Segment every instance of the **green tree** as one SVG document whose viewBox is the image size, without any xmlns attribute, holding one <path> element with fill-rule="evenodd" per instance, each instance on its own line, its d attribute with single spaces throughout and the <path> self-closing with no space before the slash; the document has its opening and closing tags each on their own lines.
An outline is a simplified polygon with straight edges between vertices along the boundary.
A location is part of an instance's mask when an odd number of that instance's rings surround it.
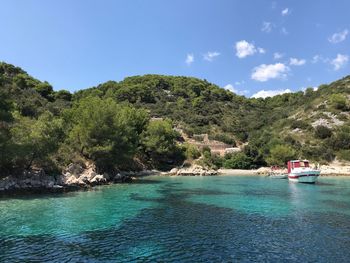
<svg viewBox="0 0 350 263">
<path fill-rule="evenodd" d="M 55 99 L 59 99 L 67 101 L 71 101 L 72 97 L 72 95 L 69 91 L 65 90 L 59 90 L 61 91 L 57 91 L 54 95 Z"/>
<path fill-rule="evenodd" d="M 270 150 L 270 154 L 267 160 L 270 165 L 285 165 L 287 162 L 288 161 L 292 159 L 295 159 L 297 155 L 296 154 L 295 150 L 290 146 L 286 145 L 276 145 Z"/>
<path fill-rule="evenodd" d="M 160 163 L 168 161 L 172 157 L 179 152 L 179 150 L 176 144 L 176 140 L 179 136 L 178 132 L 173 129 L 172 124 L 170 120 L 154 120 L 150 121 L 146 129 L 142 134 L 142 147 L 144 152 L 156 163 Z"/>
<path fill-rule="evenodd" d="M 40 83 L 33 88 L 40 94 L 40 95 L 49 100 L 52 100 L 53 98 L 53 89 L 51 85 L 47 82 L 42 82 Z"/>
<path fill-rule="evenodd" d="M 200 157 L 201 155 L 200 151 L 199 151 L 197 146 L 188 143 L 184 143 L 183 146 L 185 153 L 186 159 L 193 160 L 194 160 Z"/>
<path fill-rule="evenodd" d="M 12 103 L 9 98 L 7 94 L 3 91 L 0 90 L 0 173 L 5 173 L 8 168 L 11 157 L 9 153 L 11 148 L 10 141 L 11 136 L 10 131 L 10 125 L 13 119 L 12 116 L 11 112 L 12 108 Z"/>
<path fill-rule="evenodd" d="M 239 152 L 239 153 L 232 154 L 227 156 L 229 158 L 224 158 L 226 159 L 223 164 L 224 168 L 229 169 L 248 169 L 252 168 L 253 163 L 253 159 L 249 157 L 245 154 L 243 152 Z"/>
<path fill-rule="evenodd" d="M 37 119 L 38 120 L 16 115 L 16 122 L 11 129 L 12 139 L 13 162 L 15 167 L 25 169 L 30 169 L 34 166 L 41 167 L 53 164 L 50 160 L 50 155 L 58 149 L 59 144 L 64 138 L 62 120 L 54 117 L 50 112 L 46 112 Z"/>
<path fill-rule="evenodd" d="M 76 151 L 86 158 L 93 160 L 101 171 L 113 170 L 117 166 L 131 160 L 135 153 L 139 144 L 139 137 L 148 121 L 148 116 L 146 112 L 142 110 L 137 110 L 129 105 L 120 105 L 111 99 L 103 100 L 97 97 L 89 97 L 80 101 L 70 110 L 66 114 L 66 121 L 72 125 L 68 142 Z"/>
</svg>

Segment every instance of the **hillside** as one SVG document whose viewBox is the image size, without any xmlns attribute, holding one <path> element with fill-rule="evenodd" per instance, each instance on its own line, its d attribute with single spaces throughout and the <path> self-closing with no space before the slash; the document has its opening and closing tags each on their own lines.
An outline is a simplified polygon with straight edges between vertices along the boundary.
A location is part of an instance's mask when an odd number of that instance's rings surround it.
<svg viewBox="0 0 350 263">
<path fill-rule="evenodd" d="M 264 99 L 249 99 L 232 93 L 206 81 L 199 80 L 194 78 L 151 75 L 128 77 L 120 82 L 108 82 L 93 88 L 81 91 L 74 95 L 75 100 L 91 95 L 114 99 L 119 102 L 128 101 L 137 107 L 146 108 L 155 117 L 164 117 L 172 119 L 177 127 L 182 128 L 185 133 L 193 138 L 197 134 L 209 134 L 209 138 L 218 140 L 233 145 L 249 142 L 245 152 L 253 158 L 256 166 L 279 161 L 273 159 L 269 161 L 270 151 L 275 145 L 285 145 L 289 147 L 290 157 L 301 157 L 320 162 L 328 162 L 337 157 L 344 160 L 349 160 L 349 139 L 347 135 L 350 123 L 350 76 L 326 85 L 322 85 L 316 90 L 309 88 L 302 92 L 290 93 Z"/>
<path fill-rule="evenodd" d="M 132 168 L 138 165 L 152 167 L 166 167 L 180 163 L 185 159 L 195 159 L 202 155 L 201 161 L 210 166 L 233 168 L 251 168 L 269 164 L 282 164 L 289 158 L 306 158 L 320 162 L 329 162 L 335 159 L 350 161 L 350 76 L 326 85 L 322 85 L 316 90 L 310 88 L 303 92 L 286 94 L 264 99 L 252 99 L 234 94 L 204 80 L 189 77 L 150 75 L 129 77 L 119 82 L 111 81 L 71 94 L 67 91 L 54 91 L 49 83 L 36 80 L 21 69 L 5 63 L 0 63 L 0 93 L 1 97 L 0 110 L 1 125 L 0 148 L 1 160 L 0 167 L 2 172 L 39 167 L 55 172 L 71 162 L 93 160 L 101 169 Z M 181 142 L 181 135 L 191 141 L 200 141 L 203 134 L 208 134 L 209 139 L 232 146 L 241 146 L 242 152 L 229 154 L 223 158 L 217 157 L 206 149 L 199 153 L 193 143 L 179 145 L 176 141 Z"/>
</svg>

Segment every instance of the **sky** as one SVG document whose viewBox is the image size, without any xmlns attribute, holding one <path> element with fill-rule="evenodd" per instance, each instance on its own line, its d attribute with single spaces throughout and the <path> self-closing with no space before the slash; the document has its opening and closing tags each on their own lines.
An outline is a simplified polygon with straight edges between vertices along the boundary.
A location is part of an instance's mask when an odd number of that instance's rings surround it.
<svg viewBox="0 0 350 263">
<path fill-rule="evenodd" d="M 62 0 L 58 1 L 36 0 L 0 0 L 0 60 L 20 67 L 39 80 L 48 81 L 56 90 L 65 89 L 72 91 L 88 88 L 109 80 L 121 81 L 126 77 L 135 75 L 156 74 L 190 76 L 201 78 L 241 95 L 249 97 L 264 97 L 282 93 L 301 90 L 331 82 L 350 74 L 350 1 L 346 0 L 275 1 L 261 0 L 219 0 L 174 0 L 170 1 L 158 0 Z"/>
</svg>

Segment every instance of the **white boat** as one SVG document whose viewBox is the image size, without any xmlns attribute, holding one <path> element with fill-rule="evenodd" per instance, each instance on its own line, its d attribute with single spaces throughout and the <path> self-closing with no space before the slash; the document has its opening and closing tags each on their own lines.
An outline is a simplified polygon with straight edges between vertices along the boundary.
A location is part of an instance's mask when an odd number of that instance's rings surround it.
<svg viewBox="0 0 350 263">
<path fill-rule="evenodd" d="M 306 183 L 315 183 L 317 179 L 320 174 L 320 170 L 315 169 L 311 168 L 308 160 L 290 160 L 292 161 L 288 161 L 288 177 L 289 181 L 295 182 Z"/>
<path fill-rule="evenodd" d="M 288 174 L 275 174 L 271 173 L 270 175 L 269 173 L 269 177 L 273 179 L 286 179 L 288 178 Z"/>
<path fill-rule="evenodd" d="M 272 166 L 268 176 L 273 179 L 287 179 L 288 177 L 287 170 L 284 168 L 282 168 L 278 166 Z"/>
</svg>

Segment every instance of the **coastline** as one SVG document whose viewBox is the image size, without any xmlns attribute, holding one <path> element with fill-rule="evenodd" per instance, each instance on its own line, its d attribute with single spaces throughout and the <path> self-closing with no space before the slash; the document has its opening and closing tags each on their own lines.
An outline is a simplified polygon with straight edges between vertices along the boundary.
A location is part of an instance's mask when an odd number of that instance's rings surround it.
<svg viewBox="0 0 350 263">
<path fill-rule="evenodd" d="M 67 173 L 56 177 L 49 176 L 43 173 L 30 172 L 19 177 L 10 176 L 0 179 L 0 197 L 5 196 L 9 196 L 19 194 L 34 194 L 61 193 L 75 191 L 85 191 L 91 189 L 98 185 L 106 185 L 122 183 L 132 183 L 143 177 L 151 176 L 255 176 L 264 177 L 269 175 L 270 167 L 262 167 L 258 169 L 225 169 L 213 170 L 201 168 L 197 166 L 191 168 L 179 169 L 175 168 L 168 172 L 163 172 L 155 170 L 147 170 L 135 172 L 122 172 L 112 176 L 104 174 L 100 175 L 94 172 L 93 165 L 77 171 L 73 171 L 77 168 L 72 166 Z M 350 165 L 340 165 L 324 165 L 320 167 L 321 171 L 320 177 L 350 177 Z"/>
<path fill-rule="evenodd" d="M 252 169 L 248 170 L 242 169 L 219 169 L 218 172 L 218 176 L 265 176 L 268 174 L 259 173 L 259 169 Z"/>
<path fill-rule="evenodd" d="M 220 176 L 266 176 L 269 174 L 270 168 L 266 167 L 262 167 L 258 169 L 251 169 L 247 170 L 241 169 L 219 169 L 217 175 Z M 322 177 L 327 176 L 332 177 L 341 176 L 345 177 L 350 176 L 350 166 L 321 166 L 321 171 L 320 176 Z"/>
<path fill-rule="evenodd" d="M 37 194 L 62 193 L 76 191 L 85 191 L 100 185 L 107 185 L 125 183 L 131 183 L 141 177 L 152 175 L 160 175 L 160 172 L 154 170 L 132 171 L 124 171 L 114 174 L 96 174 L 94 165 L 89 165 L 84 168 L 79 165 L 70 165 L 64 173 L 55 176 L 47 175 L 43 170 L 31 171 L 26 171 L 20 174 L 14 175 L 10 175 L 0 178 L 0 197 L 17 195 L 18 194 Z"/>
</svg>

